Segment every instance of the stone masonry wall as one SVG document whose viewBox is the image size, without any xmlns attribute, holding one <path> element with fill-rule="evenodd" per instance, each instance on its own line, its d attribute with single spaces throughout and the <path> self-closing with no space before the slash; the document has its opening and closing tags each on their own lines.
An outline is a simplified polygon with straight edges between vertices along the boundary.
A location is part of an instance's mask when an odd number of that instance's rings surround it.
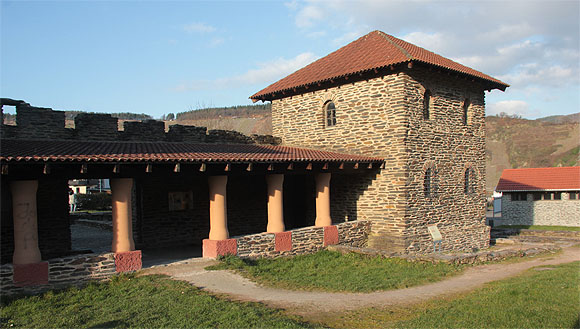
<svg viewBox="0 0 580 329">
<path fill-rule="evenodd" d="M 502 196 L 502 224 L 509 225 L 536 225 L 559 226 L 569 226 L 580 227 L 580 200 L 570 200 L 568 192 L 562 192 L 561 196 L 561 200 L 533 200 L 533 194 L 527 193 L 527 201 L 511 201 L 511 193 L 504 193 Z"/>
<path fill-rule="evenodd" d="M 288 231 L 292 233 L 292 249 L 288 251 L 275 251 L 275 233 L 263 233 L 234 237 L 237 241 L 238 250 L 237 255 L 241 257 L 249 257 L 253 258 L 260 257 L 271 257 L 288 256 L 315 252 L 324 248 L 324 228 L 311 226 Z M 362 247 L 366 242 L 370 223 L 367 221 L 354 221 L 337 224 L 339 238 L 339 244 L 342 244 L 357 247 Z"/>
<path fill-rule="evenodd" d="M 24 293 L 36 293 L 50 289 L 65 287 L 69 285 L 77 285 L 85 283 L 92 280 L 104 280 L 116 274 L 115 262 L 113 253 L 108 253 L 104 254 L 85 254 L 53 259 L 49 260 L 49 285 L 25 287 L 16 287 L 13 283 L 13 268 L 12 264 L 7 264 L 0 266 L 0 290 L 4 296 L 8 295 Z"/>
<path fill-rule="evenodd" d="M 430 252 L 433 244 L 426 227 L 430 224 L 437 224 L 444 237 L 444 248 L 450 250 L 488 247 L 489 231 L 484 222 L 485 140 L 483 87 L 473 82 L 416 67 L 387 75 L 272 101 L 273 136 L 281 137 L 282 144 L 385 158 L 385 168 L 366 180 L 362 179 L 349 184 L 349 188 L 333 187 L 344 194 L 341 198 L 352 205 L 331 205 L 333 215 L 351 216 L 359 220 L 373 220 L 372 231 L 368 241 L 370 246 L 400 252 Z M 425 169 L 428 165 L 436 166 L 438 190 L 434 198 L 425 199 L 423 191 L 423 180 Z M 324 104 L 332 100 L 336 107 L 336 126 L 325 127 Z M 473 193 L 463 194 L 463 174 L 468 166 L 475 171 Z M 422 120 L 424 88 L 430 89 L 432 93 L 430 120 Z M 470 98 L 468 125 L 462 123 L 462 105 L 465 98 Z"/>
<path fill-rule="evenodd" d="M 116 140 L 118 137 L 118 119 L 108 114 L 86 113 L 78 113 L 74 120 L 76 136 L 77 138 L 87 140 Z"/>
<path fill-rule="evenodd" d="M 331 177 L 331 189 L 342 192 L 341 198 L 344 203 L 331 205 L 333 215 L 364 220 L 384 221 L 384 225 L 373 225 L 373 233 L 394 236 L 392 247 L 405 248 L 400 237 L 404 226 L 407 173 L 406 168 L 408 155 L 405 148 L 406 128 L 408 124 L 406 114 L 406 87 L 408 76 L 403 73 L 395 73 L 389 75 L 350 83 L 340 86 L 276 100 L 272 100 L 272 115 L 273 135 L 282 139 L 282 143 L 288 145 L 385 158 L 386 169 L 378 173 L 374 179 L 352 181 L 352 184 L 335 186 Z M 325 127 L 324 106 L 329 99 L 336 104 L 336 126 Z M 331 193 L 331 198 L 338 198 Z"/>
<path fill-rule="evenodd" d="M 55 111 L 49 108 L 34 107 L 27 103 L 3 98 L 2 102 L 16 107 L 16 126 L 12 126 L 1 123 L 0 138 L 36 139 L 53 139 L 57 140 L 68 139 L 108 141 L 159 141 L 197 143 L 226 143 L 249 144 L 266 144 L 277 145 L 281 143 L 279 139 L 269 135 L 253 135 L 247 136 L 235 131 L 219 130 L 208 130 L 204 127 L 200 127 L 177 125 L 170 126 L 169 131 L 165 133 L 165 122 L 153 120 L 137 121 L 127 121 L 123 123 L 124 130 L 118 131 L 118 119 L 109 114 L 93 113 L 80 113 L 75 118 L 75 128 L 65 128 L 65 111 Z"/>
<path fill-rule="evenodd" d="M 409 124 L 407 147 L 409 154 L 407 166 L 409 170 L 405 237 L 407 251 L 422 253 L 432 251 L 433 246 L 432 239 L 427 229 L 427 225 L 437 225 L 443 237 L 442 250 L 463 250 L 488 248 L 489 242 L 489 227 L 485 225 L 485 111 L 483 87 L 467 80 L 417 68 L 408 71 L 410 78 L 407 85 Z M 429 166 L 436 172 L 432 179 L 432 196 L 426 197 L 424 190 L 424 181 L 425 171 Z M 423 105 L 425 89 L 430 90 L 431 94 L 428 120 L 423 118 Z M 466 168 L 471 168 L 474 174 L 471 178 L 470 191 L 465 193 L 465 172 Z M 463 102 L 469 98 L 467 124 L 463 118 Z"/>
</svg>

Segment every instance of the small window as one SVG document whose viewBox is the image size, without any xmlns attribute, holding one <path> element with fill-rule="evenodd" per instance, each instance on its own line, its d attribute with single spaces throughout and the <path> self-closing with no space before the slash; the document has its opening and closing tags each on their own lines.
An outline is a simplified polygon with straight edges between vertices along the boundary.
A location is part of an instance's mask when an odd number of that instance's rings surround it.
<svg viewBox="0 0 580 329">
<path fill-rule="evenodd" d="M 553 200 L 561 200 L 561 192 L 554 192 L 553 195 Z"/>
<path fill-rule="evenodd" d="M 438 188 L 437 179 L 437 171 L 433 164 L 430 167 L 425 170 L 424 179 L 424 193 L 426 198 L 434 197 L 436 196 Z"/>
<path fill-rule="evenodd" d="M 336 125 L 336 108 L 334 102 L 330 101 L 325 104 L 325 125 L 328 127 Z"/>
<path fill-rule="evenodd" d="M 467 168 L 465 171 L 464 176 L 464 192 L 465 194 L 469 194 L 473 193 L 473 171 L 471 168 Z"/>
<path fill-rule="evenodd" d="M 533 193 L 533 200 L 536 201 L 542 200 L 542 193 L 535 192 L 537 193 Z"/>
<path fill-rule="evenodd" d="M 423 118 L 426 120 L 430 119 L 430 102 L 431 94 L 430 90 L 425 90 L 423 104 Z"/>
<path fill-rule="evenodd" d="M 570 201 L 571 200 L 579 200 L 580 198 L 580 192 L 574 191 L 569 191 L 568 193 Z"/>
<path fill-rule="evenodd" d="M 432 174 L 432 170 L 433 169 L 429 168 L 427 169 L 426 169 L 424 177 L 424 191 L 425 197 L 430 197 L 432 193 L 431 186 Z"/>
<path fill-rule="evenodd" d="M 542 199 L 545 200 L 552 200 L 552 193 L 548 192 L 544 192 L 543 194 L 542 192 Z"/>
<path fill-rule="evenodd" d="M 463 106 L 463 124 L 466 125 L 468 124 L 468 118 L 470 103 L 470 101 L 467 97 L 464 101 Z"/>
<path fill-rule="evenodd" d="M 527 201 L 527 193 L 525 192 L 521 192 L 517 193 L 511 193 L 511 201 Z"/>
</svg>

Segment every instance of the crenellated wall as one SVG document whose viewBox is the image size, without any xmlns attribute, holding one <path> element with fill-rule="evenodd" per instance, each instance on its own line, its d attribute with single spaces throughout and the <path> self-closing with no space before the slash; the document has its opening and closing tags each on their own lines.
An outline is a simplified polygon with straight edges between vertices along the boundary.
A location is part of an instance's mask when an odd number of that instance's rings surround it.
<svg viewBox="0 0 580 329">
<path fill-rule="evenodd" d="M 165 132 L 165 122 L 156 120 L 134 121 L 127 121 L 123 123 L 123 130 L 118 130 L 118 119 L 109 114 L 97 113 L 80 113 L 75 118 L 75 129 L 65 128 L 65 112 L 33 106 L 23 101 L 1 98 L 0 105 L 16 106 L 16 126 L 2 124 L 0 131 L 0 138 L 31 139 L 42 139 L 67 140 L 71 139 L 107 141 L 145 141 L 149 142 L 158 141 L 194 143 L 245 144 L 267 144 L 276 145 L 280 144 L 281 140 L 270 135 L 252 135 L 248 136 L 235 131 L 219 130 L 209 130 L 205 127 L 175 125 L 169 126 L 169 131 Z"/>
</svg>

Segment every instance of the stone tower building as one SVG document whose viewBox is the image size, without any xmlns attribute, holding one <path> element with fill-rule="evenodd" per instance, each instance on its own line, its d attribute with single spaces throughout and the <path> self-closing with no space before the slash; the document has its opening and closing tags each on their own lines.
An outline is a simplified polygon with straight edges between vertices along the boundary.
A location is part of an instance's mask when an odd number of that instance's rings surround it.
<svg viewBox="0 0 580 329">
<path fill-rule="evenodd" d="M 250 97 L 254 101 L 272 101 L 273 135 L 282 138 L 282 144 L 377 157 L 385 159 L 384 168 L 362 179 L 333 174 L 331 185 L 332 211 L 333 221 L 372 220 L 369 245 L 399 252 L 430 252 L 434 247 L 427 227 L 436 224 L 443 238 L 443 250 L 462 250 L 487 247 L 489 243 L 489 228 L 485 224 L 485 117 L 484 90 L 505 89 L 508 85 L 494 78 L 382 32 L 374 31 L 286 77 Z"/>
</svg>

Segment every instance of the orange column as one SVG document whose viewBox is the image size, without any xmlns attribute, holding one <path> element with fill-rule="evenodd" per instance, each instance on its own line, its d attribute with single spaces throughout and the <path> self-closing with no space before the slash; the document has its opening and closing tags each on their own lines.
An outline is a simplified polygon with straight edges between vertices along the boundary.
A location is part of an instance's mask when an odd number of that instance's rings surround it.
<svg viewBox="0 0 580 329">
<path fill-rule="evenodd" d="M 227 227 L 227 201 L 226 203 L 227 176 L 211 176 L 208 178 L 209 188 L 210 210 L 210 227 L 209 240 L 224 240 L 229 238 L 229 233 Z"/>
<path fill-rule="evenodd" d="M 132 193 L 133 179 L 129 178 L 120 178 L 118 179 L 111 179 L 110 184 L 112 195 L 112 209 L 113 231 L 113 236 L 112 251 L 116 253 L 131 251 L 135 250 L 132 228 L 132 206 L 131 197 Z"/>
<path fill-rule="evenodd" d="M 316 215 L 315 226 L 327 226 L 332 225 L 332 221 L 330 215 L 330 183 L 331 173 L 320 173 L 315 176 L 316 182 Z"/>
<path fill-rule="evenodd" d="M 267 175 L 266 179 L 268 187 L 268 218 L 267 233 L 273 233 L 282 232 L 285 230 L 283 212 L 283 188 L 284 174 L 273 174 L 271 175 Z"/>
<path fill-rule="evenodd" d="M 25 181 L 15 181 L 11 182 L 11 188 L 13 207 L 14 235 L 14 243 L 13 264 L 17 265 L 22 264 L 29 264 L 38 263 L 42 260 L 38 244 L 37 211 L 36 193 L 38 188 L 38 181 L 34 180 L 27 180 Z"/>
</svg>

